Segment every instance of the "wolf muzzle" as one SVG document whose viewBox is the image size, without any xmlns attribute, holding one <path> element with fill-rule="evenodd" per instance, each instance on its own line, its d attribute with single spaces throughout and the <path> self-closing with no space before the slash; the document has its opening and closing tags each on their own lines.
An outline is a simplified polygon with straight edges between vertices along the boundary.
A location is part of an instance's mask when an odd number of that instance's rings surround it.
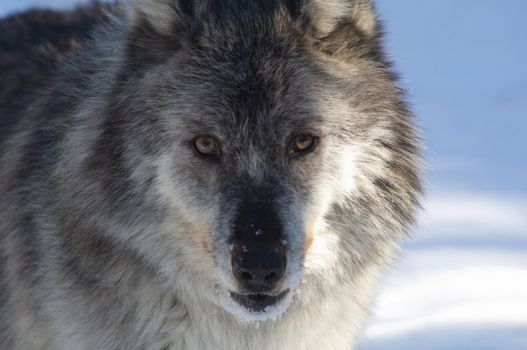
<svg viewBox="0 0 527 350">
<path fill-rule="evenodd" d="M 233 275 L 245 293 L 272 293 L 278 288 L 284 277 L 287 264 L 287 252 L 283 242 L 283 230 L 278 216 L 272 205 L 252 200 L 241 202 L 233 228 L 232 237 L 233 247 L 231 261 Z"/>
</svg>

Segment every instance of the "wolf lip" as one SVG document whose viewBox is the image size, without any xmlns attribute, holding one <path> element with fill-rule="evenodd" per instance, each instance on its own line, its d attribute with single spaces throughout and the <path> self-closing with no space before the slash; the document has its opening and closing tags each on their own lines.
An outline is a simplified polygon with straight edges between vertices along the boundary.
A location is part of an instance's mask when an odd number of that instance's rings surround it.
<svg viewBox="0 0 527 350">
<path fill-rule="evenodd" d="M 254 312 L 260 312 L 265 311 L 266 307 L 272 306 L 283 300 L 285 296 L 289 293 L 289 290 L 286 290 L 277 295 L 261 294 L 240 294 L 231 292 L 231 297 L 238 303 L 244 307 Z"/>
</svg>

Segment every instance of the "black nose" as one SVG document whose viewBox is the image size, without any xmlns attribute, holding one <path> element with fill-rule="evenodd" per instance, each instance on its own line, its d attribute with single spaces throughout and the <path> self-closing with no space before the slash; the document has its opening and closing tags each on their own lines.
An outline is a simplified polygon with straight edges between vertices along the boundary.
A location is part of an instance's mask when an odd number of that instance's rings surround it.
<svg viewBox="0 0 527 350">
<path fill-rule="evenodd" d="M 286 268 L 286 256 L 285 251 L 282 247 L 262 249 L 262 248 L 250 250 L 243 246 L 234 248 L 232 259 L 232 263 L 233 273 L 236 279 L 247 292 L 256 293 L 268 293 L 274 290 L 276 286 L 280 283 L 284 275 Z"/>
</svg>

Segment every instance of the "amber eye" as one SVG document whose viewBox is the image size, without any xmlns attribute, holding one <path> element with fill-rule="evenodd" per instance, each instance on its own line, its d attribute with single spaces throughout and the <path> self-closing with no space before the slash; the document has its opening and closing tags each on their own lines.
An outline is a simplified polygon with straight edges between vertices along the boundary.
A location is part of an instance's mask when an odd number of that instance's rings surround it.
<svg viewBox="0 0 527 350">
<path fill-rule="evenodd" d="M 317 144 L 318 138 L 314 136 L 306 134 L 302 134 L 294 137 L 293 139 L 291 151 L 292 155 L 298 155 L 307 153 L 313 151 Z"/>
<path fill-rule="evenodd" d="M 195 150 L 199 155 L 207 157 L 216 156 L 219 154 L 219 148 L 217 140 L 213 137 L 209 136 L 199 136 L 193 141 L 193 145 Z"/>
</svg>

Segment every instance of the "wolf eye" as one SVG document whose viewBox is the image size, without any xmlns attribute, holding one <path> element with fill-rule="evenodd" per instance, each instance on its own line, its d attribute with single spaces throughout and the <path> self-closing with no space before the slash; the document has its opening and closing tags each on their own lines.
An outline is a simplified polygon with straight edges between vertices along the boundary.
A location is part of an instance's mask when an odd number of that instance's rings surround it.
<svg viewBox="0 0 527 350">
<path fill-rule="evenodd" d="M 207 157 L 216 156 L 219 154 L 219 148 L 217 140 L 213 137 L 209 136 L 200 136 L 193 140 L 193 145 L 194 149 L 199 155 Z"/>
<path fill-rule="evenodd" d="M 291 151 L 290 151 L 292 155 L 298 155 L 305 154 L 309 152 L 313 151 L 317 144 L 318 138 L 314 136 L 307 134 L 302 134 L 294 137 L 292 142 Z"/>
</svg>

